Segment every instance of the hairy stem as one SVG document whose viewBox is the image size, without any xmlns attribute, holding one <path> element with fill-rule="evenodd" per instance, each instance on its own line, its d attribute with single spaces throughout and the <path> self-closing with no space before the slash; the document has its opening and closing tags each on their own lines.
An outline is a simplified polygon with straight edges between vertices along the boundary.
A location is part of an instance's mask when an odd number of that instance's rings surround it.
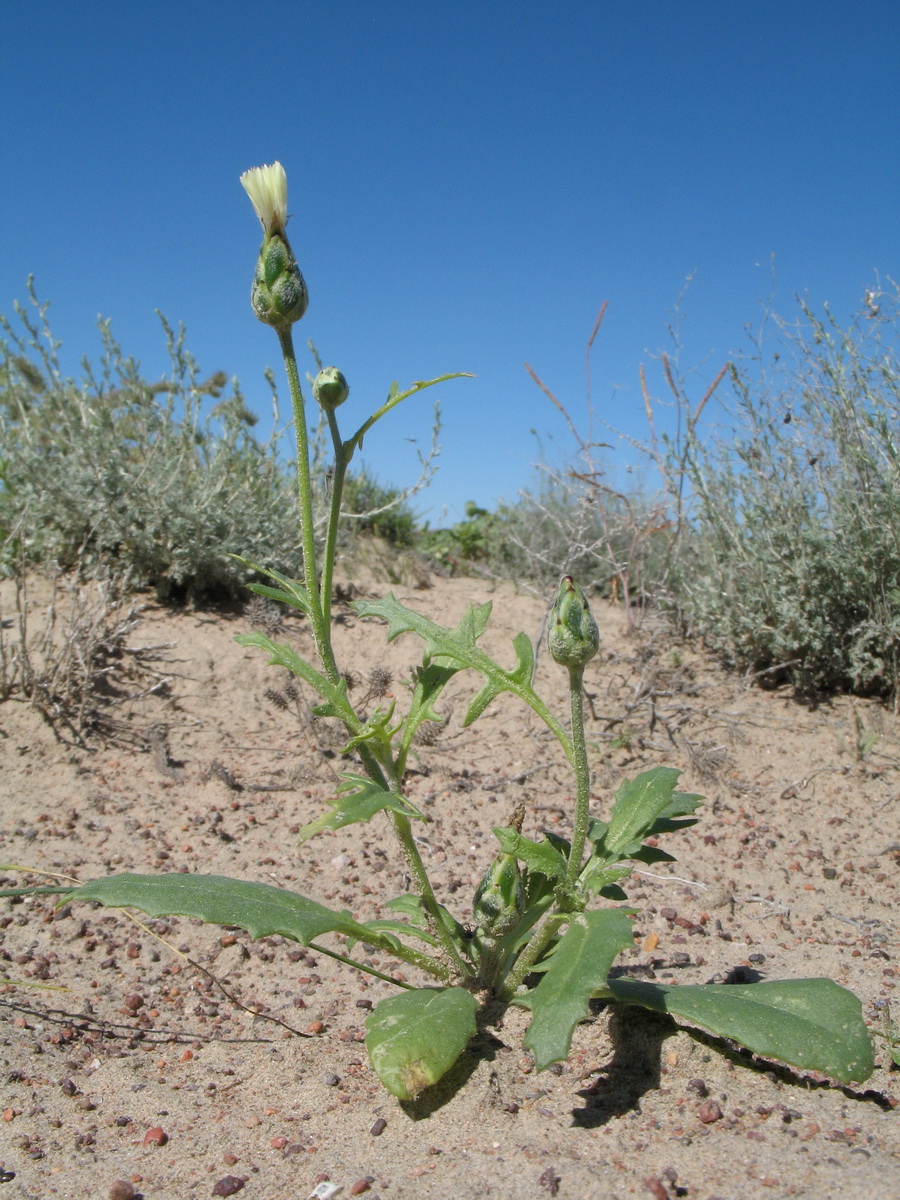
<svg viewBox="0 0 900 1200">
<path fill-rule="evenodd" d="M 318 586 L 318 575 L 314 528 L 312 488 L 305 406 L 290 328 L 278 332 L 291 394 L 297 449 L 297 468 L 304 578 L 310 605 L 310 617 L 314 639 L 320 660 L 331 681 L 337 684 L 339 676 L 330 640 L 329 629 L 324 617 Z"/>
<path fill-rule="evenodd" d="M 517 989 L 546 949 L 562 925 L 569 920 L 569 915 L 564 913 L 555 913 L 548 917 L 538 929 L 523 951 L 513 970 L 508 974 L 502 995 L 508 1000 L 513 999 Z"/>
<path fill-rule="evenodd" d="M 341 439 L 334 411 L 328 408 L 327 415 L 334 452 L 334 459 L 330 507 L 323 558 L 320 592 L 324 623 L 326 627 L 330 627 L 332 581 L 341 511 L 341 505 L 347 468 L 352 454 L 352 446 L 349 450 Z"/>
<path fill-rule="evenodd" d="M 572 725 L 571 731 L 576 782 L 576 808 L 572 840 L 564 886 L 567 891 L 572 891 L 580 873 L 589 823 L 590 785 L 590 774 L 584 730 L 583 691 L 583 668 L 570 667 L 569 672 L 569 682 Z"/>
</svg>

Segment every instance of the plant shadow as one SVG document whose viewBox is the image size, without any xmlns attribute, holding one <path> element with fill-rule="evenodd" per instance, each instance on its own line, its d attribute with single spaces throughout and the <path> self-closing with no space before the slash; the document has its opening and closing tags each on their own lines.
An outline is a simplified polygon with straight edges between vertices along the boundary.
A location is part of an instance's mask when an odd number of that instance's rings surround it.
<svg viewBox="0 0 900 1200">
<path fill-rule="evenodd" d="M 671 1017 L 646 1010 L 613 1006 L 609 1018 L 608 1033 L 614 1048 L 613 1057 L 593 1084 L 576 1093 L 585 1100 L 584 1107 L 572 1111 L 574 1127 L 596 1129 L 634 1109 L 643 1095 L 659 1086 L 661 1076 L 662 1044 L 680 1028 Z"/>
</svg>

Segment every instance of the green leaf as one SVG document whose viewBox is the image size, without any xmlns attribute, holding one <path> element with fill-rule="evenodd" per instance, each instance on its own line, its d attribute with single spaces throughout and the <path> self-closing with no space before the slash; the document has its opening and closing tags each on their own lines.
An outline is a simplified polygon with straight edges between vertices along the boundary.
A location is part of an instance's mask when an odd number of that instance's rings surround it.
<svg viewBox="0 0 900 1200">
<path fill-rule="evenodd" d="M 416 806 L 400 795 L 383 789 L 366 777 L 346 772 L 342 777 L 341 792 L 332 802 L 332 809 L 300 829 L 299 839 L 300 845 L 320 832 L 344 827 L 354 823 L 365 822 L 381 811 L 390 810 L 412 818 L 425 820 L 424 816 Z"/>
<path fill-rule="evenodd" d="M 442 719 L 432 706 L 448 682 L 457 672 L 459 668 L 430 663 L 429 665 L 417 667 L 414 672 L 415 682 L 408 713 L 404 725 L 397 761 L 398 772 L 401 776 L 405 767 L 408 753 L 416 733 L 421 725 L 427 721 L 441 723 Z"/>
<path fill-rule="evenodd" d="M 861 1002 L 854 994 L 825 978 L 762 982 L 748 985 L 696 985 L 666 986 L 618 978 L 608 981 L 607 986 L 617 1000 L 688 1019 L 719 1035 L 738 1041 L 756 1054 L 782 1061 L 795 1067 L 820 1071 L 842 1082 L 863 1082 L 874 1070 L 874 1056 L 871 1038 L 862 1016 Z"/>
<path fill-rule="evenodd" d="M 532 841 L 511 828 L 498 828 L 492 829 L 504 852 L 515 856 L 524 862 L 530 871 L 539 873 L 551 879 L 561 878 L 565 873 L 567 865 L 566 859 L 546 838 L 540 843 Z"/>
<path fill-rule="evenodd" d="M 463 988 L 455 988 L 410 990 L 380 1002 L 366 1021 L 366 1045 L 373 1068 L 383 1084 L 394 1096 L 404 1101 L 414 1100 L 426 1088 L 438 1081 L 455 1063 L 476 1031 L 475 1015 L 478 1007 L 475 998 Z"/>
<path fill-rule="evenodd" d="M 598 909 L 572 916 L 566 931 L 560 940 L 543 979 L 530 993 L 514 996 L 514 1003 L 528 1008 L 534 1013 L 524 1043 L 534 1054 L 536 1069 L 541 1072 L 555 1062 L 565 1060 L 568 1055 L 575 1026 L 589 1014 L 589 1001 L 593 993 L 605 984 L 612 963 L 621 950 L 634 944 L 631 923 L 622 909 Z"/>
<path fill-rule="evenodd" d="M 255 593 L 297 608 L 309 616 L 311 611 L 308 593 L 302 582 L 288 578 L 277 571 L 263 567 L 238 555 L 229 555 L 254 571 L 275 581 L 279 586 L 275 588 L 256 583 L 249 584 L 249 589 Z"/>
<path fill-rule="evenodd" d="M 275 642 L 260 632 L 255 631 L 248 634 L 237 635 L 234 640 L 241 645 L 258 647 L 268 652 L 270 665 L 282 666 L 310 684 L 328 703 L 319 709 L 321 715 L 336 716 L 358 728 L 360 723 L 346 697 L 346 683 L 342 680 L 339 685 L 335 685 L 287 645 Z"/>
<path fill-rule="evenodd" d="M 304 896 L 266 884 L 212 875 L 165 874 L 153 876 L 125 873 L 87 882 L 72 891 L 68 899 L 95 901 L 108 907 L 133 907 L 151 916 L 186 915 L 211 923 L 241 927 L 255 938 L 277 934 L 306 944 L 325 933 L 336 932 L 367 941 L 366 930 L 345 911 L 336 912 Z"/>
<path fill-rule="evenodd" d="M 596 894 L 616 883 L 617 881 L 630 875 L 633 870 L 630 866 L 606 866 L 599 860 L 593 859 L 588 862 L 582 871 L 579 881 L 586 895 Z"/>
<path fill-rule="evenodd" d="M 491 601 L 477 607 L 470 605 L 455 629 L 445 629 L 397 601 L 392 593 L 380 600 L 356 602 L 353 606 L 360 616 L 375 616 L 387 621 L 389 641 L 406 632 L 416 633 L 425 643 L 424 659 L 427 666 L 432 659 L 455 664 L 457 669 L 470 668 L 482 674 L 487 681 L 471 702 L 463 722 L 466 727 L 475 720 L 495 697 L 507 690 L 516 694 L 537 712 L 562 743 L 570 759 L 572 755 L 571 740 L 532 688 L 533 650 L 528 636 L 521 632 L 512 640 L 517 662 L 513 671 L 506 671 L 476 645 L 486 626 L 492 608 Z"/>
<path fill-rule="evenodd" d="M 633 780 L 624 780 L 618 789 L 603 843 L 603 851 L 609 862 L 630 856 L 637 849 L 644 838 L 653 832 L 660 821 L 691 812 L 702 802 L 702 797 L 673 791 L 681 772 L 675 768 L 657 767 L 640 774 Z M 687 822 L 680 822 L 668 828 L 677 828 Z"/>
<path fill-rule="evenodd" d="M 410 923 L 422 930 L 428 930 L 431 924 L 429 916 L 423 905 L 420 897 L 413 895 L 401 895 L 386 903 L 386 907 L 408 917 Z M 462 953 L 467 956 L 469 950 L 462 925 L 457 921 L 446 907 L 438 903 L 437 911 L 445 927 Z"/>
</svg>

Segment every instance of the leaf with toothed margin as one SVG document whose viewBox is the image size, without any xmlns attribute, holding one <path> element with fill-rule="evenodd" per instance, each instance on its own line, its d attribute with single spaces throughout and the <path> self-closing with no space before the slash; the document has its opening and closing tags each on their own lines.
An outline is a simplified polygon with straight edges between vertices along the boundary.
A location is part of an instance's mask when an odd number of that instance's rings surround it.
<svg viewBox="0 0 900 1200">
<path fill-rule="evenodd" d="M 568 1056 L 574 1029 L 589 1013 L 589 1002 L 594 992 L 605 984 L 612 963 L 621 950 L 634 944 L 631 922 L 623 909 L 599 909 L 571 915 L 568 927 L 558 943 L 541 982 L 529 992 L 514 997 L 514 1003 L 531 1009 L 533 1016 L 523 1044 L 534 1053 L 536 1070 L 541 1071 Z"/>
<path fill-rule="evenodd" d="M 257 647 L 269 652 L 269 664 L 282 666 L 307 682 L 325 699 L 326 704 L 317 706 L 318 715 L 333 716 L 359 724 L 356 716 L 347 700 L 346 681 L 342 679 L 339 685 L 334 684 L 301 657 L 288 645 L 276 642 L 259 632 L 237 635 L 234 640 L 240 645 Z"/>
<path fill-rule="evenodd" d="M 299 838 L 300 845 L 324 830 L 335 830 L 356 823 L 367 822 L 379 812 L 389 810 L 410 818 L 425 820 L 424 814 L 409 800 L 397 793 L 385 790 L 366 777 L 351 773 L 344 773 L 338 794 L 331 802 L 331 807 L 322 815 L 301 828 Z"/>
<path fill-rule="evenodd" d="M 846 1084 L 865 1081 L 875 1069 L 872 1040 L 865 1023 L 859 998 L 830 979 L 821 978 L 768 981 L 745 985 L 665 985 L 619 978 L 608 980 L 606 987 L 616 1000 L 687 1019 L 717 1034 L 737 1041 L 758 1055 L 776 1059 L 795 1067 L 820 1071 Z"/>
<path fill-rule="evenodd" d="M 198 918 L 208 923 L 235 926 L 247 930 L 254 939 L 278 934 L 306 945 L 324 933 L 335 932 L 365 940 L 367 931 L 345 911 L 336 912 L 305 896 L 266 884 L 212 875 L 163 874 L 154 876 L 125 873 L 87 882 L 72 890 L 65 901 L 91 900 L 108 907 L 137 909 L 151 916 L 184 915 Z"/>
<path fill-rule="evenodd" d="M 520 695 L 530 688 L 534 662 L 533 649 L 528 636 L 521 632 L 512 640 L 517 662 L 513 671 L 506 671 L 476 645 L 486 626 L 492 607 L 491 601 L 479 606 L 469 606 L 455 629 L 449 631 L 403 605 L 391 594 L 381 600 L 355 602 L 354 607 L 360 616 L 375 616 L 387 621 L 389 641 L 406 632 L 416 633 L 425 643 L 424 654 L 426 665 L 432 660 L 448 661 L 460 668 L 468 667 L 481 673 L 487 681 L 470 704 L 462 725 L 468 726 L 486 709 L 490 702 L 503 692 L 512 691 Z"/>
</svg>

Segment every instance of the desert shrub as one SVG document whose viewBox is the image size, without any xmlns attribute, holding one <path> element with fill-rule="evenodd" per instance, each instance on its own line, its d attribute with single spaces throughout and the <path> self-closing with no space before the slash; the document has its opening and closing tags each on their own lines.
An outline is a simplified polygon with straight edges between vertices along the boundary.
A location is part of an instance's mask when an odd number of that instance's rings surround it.
<svg viewBox="0 0 900 1200">
<path fill-rule="evenodd" d="M 528 578 L 528 560 L 509 539 L 511 512 L 509 507 L 501 503 L 493 513 L 470 500 L 465 506 L 466 519 L 447 527 L 433 530 L 427 527 L 421 532 L 418 542 L 419 551 L 440 571 L 454 575 L 485 573 L 503 578 L 520 580 Z"/>
<path fill-rule="evenodd" d="M 731 368 L 734 402 L 729 433 L 713 438 L 691 437 L 684 463 L 690 493 L 688 526 L 670 577 L 671 600 L 686 625 L 698 631 L 731 664 L 789 679 L 801 690 L 846 688 L 896 694 L 900 680 L 900 374 L 897 337 L 900 298 L 894 294 L 867 294 L 866 306 L 844 330 L 826 309 L 821 317 L 804 303 L 796 324 L 778 323 L 779 347 L 764 362 L 761 356 Z"/>
<path fill-rule="evenodd" d="M 572 574 L 584 580 L 587 591 L 641 605 L 651 595 L 665 556 L 669 526 L 656 501 L 638 492 L 627 495 L 603 486 L 596 476 L 588 480 L 580 478 L 576 466 L 557 470 L 543 464 L 537 486 L 522 491 L 516 503 L 506 510 L 507 561 L 512 560 L 528 580 L 544 588 L 562 574 Z"/>
<path fill-rule="evenodd" d="M 219 372 L 205 379 L 185 346 L 184 330 L 162 323 L 172 367 L 164 379 L 150 384 L 113 338 L 108 320 L 99 323 L 103 354 L 97 371 L 84 359 L 79 381 L 63 377 L 45 310 L 30 291 L 34 314 L 17 304 L 18 325 L 0 317 L 5 336 L 0 346 L 0 564 L 11 574 L 23 565 L 113 575 L 128 589 L 152 586 L 163 599 L 237 596 L 242 592 L 249 571 L 231 555 L 263 560 L 289 576 L 301 573 L 293 463 L 283 459 L 274 378 L 275 431 L 267 441 L 260 440 L 238 384 Z M 402 492 L 382 485 L 364 472 L 347 480 L 348 507 L 357 518 L 355 530 L 373 532 L 401 546 L 411 543 L 415 520 Z M 324 475 L 317 481 L 323 492 L 329 485 Z"/>
<path fill-rule="evenodd" d="M 416 516 L 408 501 L 409 492 L 392 486 L 381 484 L 375 476 L 364 468 L 348 478 L 344 488 L 342 508 L 348 520 L 346 537 L 352 537 L 367 533 L 380 538 L 393 546 L 401 548 L 412 547 L 416 541 L 418 524 Z"/>
</svg>

